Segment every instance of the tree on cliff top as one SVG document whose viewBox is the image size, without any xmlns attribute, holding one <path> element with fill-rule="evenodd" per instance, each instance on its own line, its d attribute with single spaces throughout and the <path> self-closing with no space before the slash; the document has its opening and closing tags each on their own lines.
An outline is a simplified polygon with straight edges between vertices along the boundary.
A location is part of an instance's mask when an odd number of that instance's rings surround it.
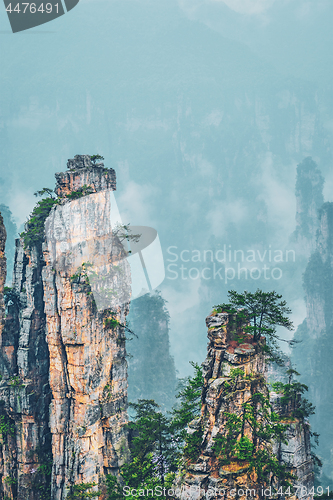
<svg viewBox="0 0 333 500">
<path fill-rule="evenodd" d="M 291 309 L 287 305 L 286 301 L 282 300 L 282 296 L 274 291 L 270 292 L 265 292 L 259 289 L 255 293 L 247 292 L 239 293 L 233 290 L 228 292 L 230 303 L 215 306 L 215 310 L 219 312 L 226 311 L 230 313 L 237 313 L 243 315 L 241 316 L 250 323 L 244 328 L 244 332 L 252 334 L 254 342 L 258 342 L 261 337 L 265 337 L 270 345 L 266 349 L 272 356 L 275 361 L 279 361 L 279 357 L 277 353 L 277 340 L 282 340 L 288 342 L 291 346 L 294 341 L 287 341 L 279 337 L 276 332 L 276 327 L 281 326 L 292 331 L 294 327 L 288 316 L 291 314 Z"/>
<path fill-rule="evenodd" d="M 91 155 L 90 158 L 94 165 L 96 165 L 96 162 L 99 160 L 104 160 L 104 157 L 98 154 L 94 154 L 96 155 Z"/>
</svg>

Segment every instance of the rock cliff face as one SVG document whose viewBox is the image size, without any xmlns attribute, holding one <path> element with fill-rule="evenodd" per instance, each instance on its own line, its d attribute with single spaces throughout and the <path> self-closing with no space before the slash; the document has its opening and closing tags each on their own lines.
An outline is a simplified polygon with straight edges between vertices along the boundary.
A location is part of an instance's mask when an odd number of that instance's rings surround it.
<svg viewBox="0 0 333 500">
<path fill-rule="evenodd" d="M 244 443 L 251 441 L 262 449 L 266 448 L 276 453 L 279 461 L 288 464 L 288 470 L 298 476 L 297 483 L 309 489 L 313 486 L 312 462 L 308 428 L 295 419 L 290 423 L 286 416 L 287 433 L 289 438 L 288 446 L 278 442 L 270 444 L 259 443 L 258 438 L 244 416 L 244 403 L 250 401 L 256 407 L 255 419 L 265 427 L 270 412 L 265 416 L 264 400 L 270 397 L 266 380 L 267 370 L 265 359 L 260 346 L 252 341 L 252 337 L 245 334 L 241 326 L 231 314 L 214 312 L 206 320 L 209 341 L 207 358 L 203 364 L 204 385 L 201 418 L 190 423 L 188 431 L 191 435 L 201 428 L 202 438 L 199 457 L 192 463 L 186 463 L 183 474 L 177 482 L 179 498 L 212 498 L 216 499 L 247 498 L 256 499 L 266 497 L 262 489 L 270 485 L 259 477 L 259 473 L 247 474 L 249 463 L 245 456 L 241 458 L 235 456 L 228 461 L 221 461 L 215 446 L 219 437 L 231 439 L 239 439 L 238 432 L 234 430 L 239 426 L 239 434 L 245 437 Z M 297 498 L 312 498 L 303 492 Z M 278 407 L 276 394 L 271 403 Z M 265 343 L 263 338 L 259 344 Z M 266 459 L 262 465 L 267 464 Z"/>
<path fill-rule="evenodd" d="M 333 389 L 331 381 L 333 376 L 332 358 L 333 354 L 333 224 L 333 203 L 324 203 L 319 215 L 319 227 L 317 238 L 316 249 L 311 256 L 304 275 L 304 285 L 307 313 L 305 321 L 299 327 L 294 338 L 300 342 L 293 351 L 293 360 L 297 369 L 302 375 L 301 381 L 309 386 L 309 397 L 316 407 L 316 413 L 311 418 L 311 423 L 314 430 L 320 434 L 319 442 L 318 455 L 324 462 L 320 483 L 325 487 L 333 485 L 333 473 L 332 469 L 333 453 L 332 445 L 333 441 L 333 434 L 330 423 L 331 403 L 333 396 Z"/>
<path fill-rule="evenodd" d="M 76 155 L 74 159 L 68 160 L 67 166 L 69 170 L 65 172 L 55 174 L 57 185 L 55 191 L 58 196 L 63 197 L 85 186 L 88 186 L 92 192 L 96 192 L 109 189 L 114 190 L 116 189 L 116 177 L 114 169 L 105 169 L 103 163 L 101 163 L 94 165 L 88 155 Z"/>
<path fill-rule="evenodd" d="M 3 298 L 4 286 L 6 279 L 6 259 L 5 254 L 6 234 L 6 230 L 3 221 L 3 219 L 0 212 L 0 334 L 1 336 L 4 322 L 4 300 Z"/>
<path fill-rule="evenodd" d="M 1 338 L 0 362 L 2 379 L 0 383 L 0 469 L 2 498 L 44 498 L 40 494 L 47 493 L 47 476 L 36 469 L 42 464 L 46 467 L 49 460 L 50 440 L 48 425 L 48 407 L 50 400 L 50 393 L 48 383 L 48 353 L 45 338 L 45 316 L 43 311 L 42 286 L 40 279 L 42 261 L 35 248 L 29 256 L 23 252 L 22 246 L 18 243 L 16 255 L 16 270 L 13 287 L 6 302 L 6 316 Z M 4 281 L 5 269 L 1 267 L 1 280 Z M 35 478 L 30 472 L 36 471 Z M 2 302 L 2 312 L 5 312 Z M 38 485 L 39 490 L 33 489 Z"/>
<path fill-rule="evenodd" d="M 115 189 L 115 172 L 100 165 L 92 166 L 87 156 L 78 156 L 69 162 L 71 171 L 56 175 L 57 183 L 56 191 L 60 197 L 45 222 L 45 242 L 25 250 L 22 239 L 17 242 L 12 294 L 13 298 L 3 331 L 0 362 L 3 379 L 0 384 L 1 414 L 0 429 L 2 433 L 0 471 L 2 482 L 2 494 L 11 499 L 26 500 L 63 500 L 73 484 L 95 482 L 103 492 L 103 476 L 108 473 L 116 474 L 120 463 L 127 457 L 127 437 L 124 427 L 127 413 L 127 369 L 124 331 L 130 293 L 130 283 L 125 251 L 120 241 L 112 232 L 110 217 L 112 206 L 111 192 Z"/>
</svg>

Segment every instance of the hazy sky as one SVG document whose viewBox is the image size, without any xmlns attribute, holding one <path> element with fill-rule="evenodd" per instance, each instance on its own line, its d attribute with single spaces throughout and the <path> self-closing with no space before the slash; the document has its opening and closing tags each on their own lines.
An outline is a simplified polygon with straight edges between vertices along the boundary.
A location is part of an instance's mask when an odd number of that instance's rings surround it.
<svg viewBox="0 0 333 500">
<path fill-rule="evenodd" d="M 38 188 L 54 186 L 54 173 L 65 169 L 67 160 L 77 154 L 103 154 L 106 165 L 117 171 L 117 199 L 124 221 L 156 228 L 160 236 L 166 264 L 170 245 L 182 250 L 205 249 L 226 244 L 244 251 L 251 249 L 285 248 L 294 229 L 296 204 L 294 191 L 297 162 L 310 155 L 317 161 L 326 179 L 324 198 L 330 202 L 333 184 L 332 163 L 333 106 L 332 93 L 332 27 L 333 5 L 330 0 L 82 0 L 71 12 L 46 25 L 13 35 L 4 9 L 0 9 L 1 76 L 0 109 L 0 201 L 9 205 L 18 223 L 23 223 L 36 201 L 33 194 Z M 188 373 L 188 360 L 202 361 L 206 350 L 205 317 L 214 303 L 224 301 L 228 285 L 243 288 L 257 283 L 211 281 L 167 278 L 160 289 L 169 302 L 172 323 L 171 344 L 180 374 Z M 300 279 L 302 269 L 297 259 L 298 280 L 293 288 L 290 283 L 291 266 L 283 268 L 284 278 L 278 282 L 258 282 L 259 286 L 274 287 L 286 294 L 294 311 L 295 323 L 301 322 L 305 314 Z"/>
</svg>

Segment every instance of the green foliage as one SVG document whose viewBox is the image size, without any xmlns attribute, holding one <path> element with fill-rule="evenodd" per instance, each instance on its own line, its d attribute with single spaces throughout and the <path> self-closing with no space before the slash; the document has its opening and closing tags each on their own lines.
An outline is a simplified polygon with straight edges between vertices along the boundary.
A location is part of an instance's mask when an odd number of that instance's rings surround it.
<svg viewBox="0 0 333 500">
<path fill-rule="evenodd" d="M 234 460 L 245 461 L 248 465 L 247 473 L 249 478 L 255 470 L 258 484 L 264 484 L 275 479 L 279 481 L 280 485 L 289 485 L 289 480 L 295 478 L 288 471 L 286 465 L 279 462 L 277 458 L 272 451 L 272 442 L 278 442 L 287 444 L 286 437 L 286 427 L 281 421 L 281 417 L 274 412 L 268 399 L 263 393 L 254 393 L 242 406 L 242 414 L 238 415 L 234 413 L 226 413 L 223 434 L 218 434 L 214 439 L 213 451 L 222 465 L 230 464 Z M 250 429 L 249 435 L 244 435 L 245 426 Z"/>
<path fill-rule="evenodd" d="M 105 328 L 110 328 L 112 329 L 117 327 L 121 324 L 120 323 L 117 319 L 110 317 L 112 318 L 105 318 L 103 323 Z"/>
<path fill-rule="evenodd" d="M 43 475 L 46 476 L 51 476 L 52 472 L 52 468 L 53 462 L 54 461 L 50 460 L 48 462 L 39 465 L 37 471 Z"/>
<path fill-rule="evenodd" d="M 230 370 L 230 376 L 232 379 L 233 380 L 240 378 L 244 378 L 244 370 L 243 370 L 240 368 L 235 368 Z"/>
<path fill-rule="evenodd" d="M 235 307 L 228 303 L 222 303 L 222 304 L 214 306 L 213 312 L 220 313 L 236 314 L 237 313 L 237 309 Z"/>
<path fill-rule="evenodd" d="M 66 199 L 67 198 L 70 200 L 75 200 L 91 194 L 95 192 L 91 186 L 84 185 L 76 191 L 74 191 L 66 195 Z"/>
<path fill-rule="evenodd" d="M 257 476 L 257 482 L 260 484 L 267 484 L 273 478 L 278 481 L 280 486 L 292 486 L 291 481 L 297 479 L 293 474 L 289 472 L 286 465 L 278 460 L 276 456 L 271 453 L 268 449 L 259 449 L 256 453 L 254 458 L 250 462 L 250 471 L 255 471 Z"/>
<path fill-rule="evenodd" d="M 174 432 L 178 434 L 182 441 L 186 441 L 187 433 L 186 428 L 188 424 L 199 416 L 200 416 L 201 406 L 202 392 L 204 381 L 201 367 L 197 363 L 191 362 L 195 372 L 193 377 L 189 377 L 183 381 L 184 386 L 177 395 L 177 397 L 180 402 L 173 411 L 173 421 L 172 423 Z"/>
<path fill-rule="evenodd" d="M 138 490 L 137 494 L 126 496 L 132 500 L 139 498 L 141 489 L 153 489 L 157 486 L 166 484 L 181 464 L 196 461 L 201 452 L 203 434 L 202 421 L 200 417 L 202 394 L 204 383 L 202 368 L 193 362 L 194 376 L 185 380 L 178 395 L 179 403 L 173 411 L 171 420 L 161 413 L 157 404 L 152 400 L 141 400 L 131 406 L 135 413 L 135 419 L 129 424 L 131 440 L 130 445 L 132 461 L 121 468 L 121 475 L 125 485 Z M 213 451 L 223 467 L 234 462 L 244 465 L 250 482 L 255 474 L 257 484 L 277 484 L 287 486 L 295 478 L 288 470 L 287 466 L 273 454 L 273 443 L 287 444 L 286 435 L 287 426 L 282 420 L 281 416 L 275 413 L 265 392 L 256 392 L 258 375 L 245 376 L 244 371 L 238 367 L 231 370 L 228 382 L 224 382 L 224 390 L 235 390 L 239 382 L 251 384 L 251 397 L 242 404 L 240 414 L 224 412 L 225 419 L 222 433 L 217 435 L 214 440 Z M 290 312 L 285 303 L 275 292 L 268 294 L 258 291 L 250 298 L 246 291 L 248 301 L 257 299 L 255 312 L 244 308 L 235 312 L 235 326 L 243 324 L 245 319 L 250 321 L 249 332 L 259 340 L 261 335 L 274 338 L 276 325 L 283 323 L 285 327 L 291 327 L 289 320 L 285 315 Z M 287 373 L 289 380 L 289 387 L 284 395 L 287 399 L 295 394 L 301 394 L 307 389 L 305 385 L 293 382 L 292 377 L 298 373 L 290 368 Z M 107 480 L 109 500 L 118 500 L 123 494 L 122 488 L 116 478 L 108 475 Z M 221 304 L 216 310 L 225 310 L 225 305 Z M 231 300 L 241 300 L 238 295 Z M 230 305 L 229 311 L 236 311 Z"/>
<path fill-rule="evenodd" d="M 57 204 L 57 200 L 52 197 L 48 197 L 38 201 L 31 214 L 30 217 L 26 223 L 25 230 L 19 235 L 23 240 L 25 249 L 30 248 L 42 243 L 44 239 L 44 230 L 45 222 L 50 213 L 51 210 L 54 205 Z"/>
<path fill-rule="evenodd" d="M 38 197 L 45 196 L 43 195 L 47 194 L 49 198 L 50 197 L 54 199 L 54 191 L 52 189 L 48 188 L 44 188 L 41 190 L 39 190 L 34 193 L 34 196 Z"/>
<path fill-rule="evenodd" d="M 255 293 L 244 291 L 242 294 L 232 290 L 228 292 L 230 303 L 214 306 L 217 312 L 228 311 L 233 312 L 237 310 L 236 321 L 245 321 L 249 324 L 243 327 L 245 333 L 252 335 L 254 342 L 259 342 L 261 337 L 265 337 L 267 341 L 267 345 L 262 345 L 262 350 L 270 356 L 270 360 L 273 360 L 282 366 L 283 360 L 281 355 L 277 346 L 277 340 L 283 340 L 276 333 L 276 326 L 282 326 L 289 330 L 293 330 L 293 325 L 288 316 L 292 311 L 287 307 L 286 301 L 282 300 L 282 295 L 277 294 L 275 291 L 267 292 L 257 289 Z M 288 341 L 289 345 L 293 345 L 294 341 Z"/>
<path fill-rule="evenodd" d="M 290 384 L 292 380 L 293 376 L 300 376 L 300 372 L 299 374 L 295 369 L 291 368 L 289 368 L 286 372 L 286 373 L 288 377 L 288 383 Z"/>
<path fill-rule="evenodd" d="M 200 415 L 202 398 L 202 391 L 204 382 L 201 365 L 191 362 L 195 372 L 193 377 L 189 377 L 183 381 L 183 387 L 177 395 L 179 403 L 173 410 L 171 426 L 178 455 L 178 460 L 183 456 L 188 462 L 194 462 L 200 454 L 200 448 L 202 441 L 203 431 L 200 425 L 198 426 L 196 421 Z M 187 427 L 191 422 L 195 423 L 196 430 L 188 432 Z"/>
<path fill-rule="evenodd" d="M 183 451 L 183 455 L 186 460 L 190 463 L 192 463 L 196 461 L 200 455 L 203 435 L 203 431 L 200 426 L 198 430 L 197 428 L 193 433 L 187 433 L 185 440 L 185 443 Z"/>
<path fill-rule="evenodd" d="M 242 460 L 248 460 L 252 457 L 254 448 L 254 445 L 252 441 L 246 436 L 242 436 L 236 444 L 234 449 L 236 458 Z"/>
<path fill-rule="evenodd" d="M 126 484 L 133 487 L 141 486 L 150 477 L 156 478 L 164 485 L 166 473 L 176 471 L 175 450 L 171 430 L 170 421 L 158 409 L 158 405 L 152 400 L 139 400 L 137 404 L 130 403 L 130 406 L 136 414 L 135 421 L 130 423 L 129 426 L 133 434 L 133 438 L 131 444 L 131 450 L 132 462 L 123 466 L 121 470 L 121 474 Z"/>
<path fill-rule="evenodd" d="M 53 206 L 59 203 L 59 198 L 54 197 L 54 191 L 48 188 L 42 188 L 44 189 L 34 192 L 35 196 L 41 196 L 48 195 L 48 196 L 39 201 L 33 210 L 26 224 L 25 229 L 20 235 L 24 242 L 24 249 L 31 248 L 42 243 L 44 239 L 44 234 L 45 222 Z M 66 198 L 70 200 L 74 200 L 93 193 L 94 191 L 91 186 L 84 185 L 79 189 L 68 194 Z"/>
<path fill-rule="evenodd" d="M 10 378 L 8 382 L 8 385 L 12 386 L 10 387 L 23 388 L 24 386 L 24 385 L 20 378 L 18 376 L 14 376 Z"/>
<path fill-rule="evenodd" d="M 122 500 L 126 498 L 130 500 L 139 500 L 146 496 L 152 500 L 160 500 L 162 495 L 158 495 L 158 492 L 154 493 L 155 488 L 159 487 L 162 492 L 164 487 L 167 491 L 172 488 L 175 475 L 171 473 L 166 474 L 164 484 L 163 486 L 158 478 L 153 475 L 148 473 L 145 480 L 136 488 L 135 488 L 126 484 L 122 487 L 116 477 L 109 475 L 106 476 L 107 490 L 108 495 L 106 500 Z M 164 498 L 168 499 L 170 498 L 167 494 Z M 146 493 L 148 489 L 149 494 Z M 134 491 L 131 489 L 134 488 Z"/>
<path fill-rule="evenodd" d="M 121 467 L 121 474 L 124 485 L 130 488 L 139 489 L 136 495 L 126 495 L 126 497 L 133 500 L 143 495 L 138 494 L 143 489 L 150 489 L 154 490 L 157 486 L 164 487 L 170 487 L 174 478 L 174 472 L 176 468 L 174 445 L 172 435 L 170 431 L 170 420 L 160 412 L 156 403 L 152 400 L 140 400 L 135 404 L 129 404 L 135 413 L 135 419 L 129 424 L 130 436 L 131 462 L 126 464 Z M 107 475 L 106 480 L 108 496 L 108 500 L 120 500 L 124 496 L 122 487 L 114 476 Z M 150 496 L 150 498 L 155 498 L 155 496 Z"/>
<path fill-rule="evenodd" d="M 273 383 L 272 386 L 273 390 L 282 394 L 280 401 L 285 414 L 289 412 L 291 417 L 303 420 L 311 415 L 315 414 L 315 407 L 306 399 L 302 395 L 308 391 L 308 386 L 298 382 L 293 382 L 292 379 L 293 375 L 299 376 L 300 374 L 292 368 L 287 371 L 288 378 L 288 382 L 286 385 L 280 381 Z"/>
<path fill-rule="evenodd" d="M 315 495 L 313 497 L 314 500 L 329 500 L 333 499 L 333 493 L 331 490 L 330 493 L 326 493 Z"/>
<path fill-rule="evenodd" d="M 112 396 L 112 386 L 110 384 L 106 384 L 103 389 L 103 393 L 104 397 L 109 398 Z"/>
<path fill-rule="evenodd" d="M 98 154 L 97 154 L 90 156 L 90 158 L 94 165 L 96 165 L 96 162 L 100 160 L 104 160 L 104 157 Z"/>
<path fill-rule="evenodd" d="M 305 398 L 301 398 L 301 399 L 297 407 L 294 411 L 294 416 L 299 419 L 303 420 L 311 415 L 315 414 L 315 406 Z"/>
<path fill-rule="evenodd" d="M 258 341 L 262 335 L 271 338 L 277 338 L 275 326 L 283 326 L 289 330 L 293 330 L 293 325 L 288 316 L 292 312 L 287 306 L 286 301 L 280 299 L 283 297 L 274 291 L 270 292 L 264 292 L 258 289 L 255 293 L 245 291 L 241 294 L 232 290 L 228 292 L 231 306 L 238 308 L 245 308 L 250 325 L 245 327 L 245 331 L 252 334 L 254 341 Z"/>
<path fill-rule="evenodd" d="M 258 477 L 258 482 L 264 483 L 273 477 L 278 479 L 281 484 L 287 484 L 287 480 L 292 478 L 284 464 L 280 464 L 277 459 L 273 454 L 271 444 L 275 441 L 286 443 L 286 426 L 281 423 L 281 418 L 273 411 L 268 398 L 261 393 L 254 393 L 242 406 L 242 414 L 226 413 L 224 418 L 226 418 L 223 435 L 219 434 L 215 437 L 214 442 L 213 451 L 222 464 L 230 464 L 232 460 L 242 460 L 248 462 L 248 471 L 249 477 L 254 470 Z M 251 430 L 249 435 L 244 435 L 244 430 L 246 425 Z"/>
<path fill-rule="evenodd" d="M 89 271 L 93 264 L 89 262 L 83 262 L 82 265 L 77 268 L 76 273 L 71 276 L 70 278 L 71 282 L 78 282 L 82 276 L 83 280 L 84 279 L 85 284 L 89 284 L 89 276 L 90 272 Z"/>
<path fill-rule="evenodd" d="M 242 430 L 242 418 L 233 413 L 226 412 L 225 414 L 224 435 L 218 434 L 214 439 L 213 450 L 216 456 L 219 460 L 221 464 L 230 463 L 232 457 L 236 455 L 237 451 L 237 444 L 238 438 Z"/>
<path fill-rule="evenodd" d="M 101 492 L 100 491 L 92 490 L 93 487 L 97 486 L 97 484 L 93 482 L 91 483 L 83 483 L 75 485 L 71 487 L 69 495 L 67 495 L 66 500 L 86 500 L 92 498 L 96 498 L 100 496 Z"/>
<path fill-rule="evenodd" d="M 108 494 L 107 500 L 123 500 L 124 495 L 123 494 L 123 489 L 116 477 L 110 474 L 109 473 L 106 477 L 107 494 Z"/>
<path fill-rule="evenodd" d="M 12 477 L 13 476 L 5 476 L 3 480 L 4 483 L 9 485 L 13 485 L 17 484 L 17 479 Z"/>
<path fill-rule="evenodd" d="M 15 431 L 16 429 L 14 420 L 11 419 L 2 409 L 2 411 L 0 415 L 0 434 L 4 443 L 7 443 L 8 439 L 8 436 L 13 436 L 15 435 Z"/>
</svg>

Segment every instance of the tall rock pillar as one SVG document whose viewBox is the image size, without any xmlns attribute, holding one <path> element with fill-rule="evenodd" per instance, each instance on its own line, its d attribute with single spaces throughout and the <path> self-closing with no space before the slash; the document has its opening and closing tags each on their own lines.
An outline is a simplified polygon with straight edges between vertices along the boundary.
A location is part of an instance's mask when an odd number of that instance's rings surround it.
<svg viewBox="0 0 333 500">
<path fill-rule="evenodd" d="M 318 167 L 311 157 L 306 157 L 297 167 L 297 174 L 295 194 L 296 196 L 296 228 L 292 238 L 293 241 L 298 244 L 299 253 L 309 256 L 315 248 L 316 242 L 316 233 L 319 226 L 318 213 L 324 202 L 323 193 L 324 180 Z"/>
<path fill-rule="evenodd" d="M 47 337 L 50 359 L 49 377 L 52 394 L 50 413 L 50 425 L 52 436 L 53 470 L 52 479 L 52 500 L 62 500 L 72 484 L 94 482 L 101 487 L 104 474 L 116 473 L 122 460 L 126 459 L 127 449 L 127 436 L 125 430 L 127 403 L 127 368 L 125 344 L 125 324 L 130 294 L 130 283 L 125 251 L 120 241 L 112 232 L 110 216 L 112 209 L 112 192 L 115 188 L 115 171 L 73 161 L 68 172 L 56 175 L 57 181 L 56 191 L 62 201 L 52 211 L 46 223 L 46 242 L 43 255 L 45 262 L 43 273 Z M 84 190 L 91 193 L 85 196 L 79 194 Z"/>
<path fill-rule="evenodd" d="M 78 156 L 68 162 L 68 171 L 56 174 L 56 198 L 49 198 L 39 203 L 26 225 L 24 236 L 17 241 L 12 290 L 7 293 L 5 323 L 2 295 L 5 272 L 3 251 L 5 236 L 4 228 L 0 219 L 0 327 L 2 331 L 2 342 L 0 348 L 0 365 L 2 378 L 0 382 L 0 497 L 15 500 L 64 500 L 75 484 L 94 483 L 105 494 L 105 474 L 117 474 L 120 465 L 127 455 L 127 436 L 124 426 L 127 416 L 127 370 L 125 340 L 126 318 L 130 296 L 130 275 L 124 247 L 111 223 L 114 206 L 113 192 L 116 187 L 115 170 L 105 168 L 103 164 L 93 165 L 89 156 Z"/>
<path fill-rule="evenodd" d="M 304 274 L 304 286 L 307 314 L 305 320 L 298 328 L 294 338 L 299 341 L 294 350 L 292 358 L 297 370 L 302 374 L 301 381 L 309 386 L 309 397 L 316 407 L 316 413 L 311 418 L 311 423 L 314 430 L 320 434 L 318 454 L 324 463 L 320 480 L 323 487 L 333 486 L 333 431 L 330 423 L 332 410 L 333 388 L 331 381 L 333 376 L 332 358 L 333 354 L 333 203 L 325 203 L 319 213 L 319 228 L 317 234 L 316 248 L 310 258 Z"/>
<path fill-rule="evenodd" d="M 258 343 L 254 342 L 252 336 L 244 332 L 244 320 L 237 314 L 214 311 L 206 320 L 209 341 L 207 358 L 202 365 L 204 381 L 201 416 L 189 424 L 187 433 L 201 435 L 201 443 L 196 459 L 188 459 L 183 465 L 183 469 L 177 480 L 176 488 L 177 498 L 228 500 L 235 498 L 242 500 L 256 500 L 275 497 L 262 491 L 271 485 L 278 489 L 280 481 L 273 479 L 273 473 L 262 474 L 272 456 L 273 464 L 285 463 L 288 471 L 298 475 L 298 480 L 293 484 L 305 486 L 306 490 L 300 492 L 297 498 L 312 498 L 307 493 L 313 485 L 312 462 L 308 427 L 287 415 L 285 423 L 289 440 L 288 445 L 275 442 L 268 437 L 273 425 L 270 419 L 272 412 L 269 387 L 266 380 L 267 372 L 266 357 L 262 349 L 265 344 L 265 339 L 261 338 Z M 259 465 L 257 470 L 250 465 L 253 456 Z M 275 394 L 273 404 L 278 406 Z M 291 494 L 290 498 L 295 500 L 296 496 Z"/>
</svg>

